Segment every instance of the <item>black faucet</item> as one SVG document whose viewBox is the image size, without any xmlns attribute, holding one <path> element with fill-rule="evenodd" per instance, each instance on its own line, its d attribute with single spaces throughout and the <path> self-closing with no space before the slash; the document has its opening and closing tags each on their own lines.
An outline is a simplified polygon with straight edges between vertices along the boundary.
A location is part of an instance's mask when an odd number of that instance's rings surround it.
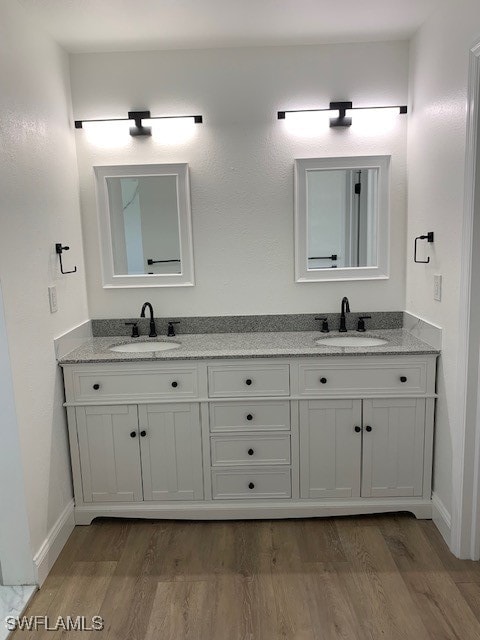
<svg viewBox="0 0 480 640">
<path fill-rule="evenodd" d="M 149 309 L 150 315 L 150 328 L 149 337 L 157 337 L 156 327 L 155 325 L 153 308 L 150 302 L 145 302 L 142 307 L 140 315 L 141 318 L 145 318 L 145 310 L 148 306 Z"/>
<path fill-rule="evenodd" d="M 347 297 L 343 297 L 341 304 L 341 312 L 340 323 L 339 332 L 347 332 L 345 314 L 350 312 L 350 308 L 348 299 Z"/>
</svg>

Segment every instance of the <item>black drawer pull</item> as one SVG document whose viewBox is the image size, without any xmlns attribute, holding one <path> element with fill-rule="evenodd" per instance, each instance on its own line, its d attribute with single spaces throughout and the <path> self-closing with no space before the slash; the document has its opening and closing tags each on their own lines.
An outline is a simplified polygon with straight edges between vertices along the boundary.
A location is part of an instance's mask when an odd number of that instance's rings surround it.
<svg viewBox="0 0 480 640">
<path fill-rule="evenodd" d="M 253 420 L 253 416 L 252 414 L 248 414 L 246 417 L 246 418 L 248 421 L 252 421 Z"/>
<path fill-rule="evenodd" d="M 365 429 L 368 433 L 372 432 L 372 427 L 370 426 L 366 426 Z"/>
<path fill-rule="evenodd" d="M 401 376 L 400 379 L 401 382 L 403 383 L 407 382 L 407 377 L 405 376 Z"/>
<path fill-rule="evenodd" d="M 99 383 L 95 383 L 93 386 L 94 391 L 95 390 L 99 390 L 100 389 L 100 385 Z"/>
<path fill-rule="evenodd" d="M 362 429 L 361 428 L 360 426 L 355 426 L 354 429 L 356 433 L 360 433 Z"/>
<path fill-rule="evenodd" d="M 146 430 L 142 430 L 140 433 L 141 437 L 146 437 L 147 434 Z"/>
<path fill-rule="evenodd" d="M 320 377 L 320 381 L 322 384 L 326 384 L 327 382 L 327 378 L 323 377 L 321 379 Z"/>
<path fill-rule="evenodd" d="M 254 454 L 254 450 L 251 448 L 249 448 L 247 453 L 249 454 L 247 455 L 253 456 Z"/>
<path fill-rule="evenodd" d="M 248 487 L 251 491 L 252 490 L 255 488 L 255 484 L 252 482 L 251 481 L 248 485 Z"/>
<path fill-rule="evenodd" d="M 171 385 L 173 388 L 177 388 L 179 386 L 177 381 L 173 381 L 171 384 Z"/>
<path fill-rule="evenodd" d="M 246 379 L 245 382 L 246 385 L 248 386 L 252 385 L 252 381 L 253 383 L 252 379 Z"/>
<path fill-rule="evenodd" d="M 137 434 L 136 435 L 136 431 L 132 431 L 131 433 L 130 431 L 130 436 L 131 438 L 135 438 Z"/>
</svg>

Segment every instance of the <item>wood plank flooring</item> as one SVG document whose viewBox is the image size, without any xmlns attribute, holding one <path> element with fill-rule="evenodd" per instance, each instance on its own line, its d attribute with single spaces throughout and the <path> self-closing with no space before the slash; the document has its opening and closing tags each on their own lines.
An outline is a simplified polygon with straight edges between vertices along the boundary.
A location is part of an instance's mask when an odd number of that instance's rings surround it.
<svg viewBox="0 0 480 640">
<path fill-rule="evenodd" d="M 77 638 L 81 635 L 104 640 L 400 640 L 480 640 L 480 563 L 460 561 L 451 555 L 433 523 L 404 515 L 279 521 L 194 522 L 100 520 L 87 527 L 76 528 L 46 581 L 29 606 L 26 616 L 47 616 L 51 626 L 59 616 L 103 616 L 105 627 L 102 632 L 56 631 L 16 631 L 12 638 Z"/>
</svg>

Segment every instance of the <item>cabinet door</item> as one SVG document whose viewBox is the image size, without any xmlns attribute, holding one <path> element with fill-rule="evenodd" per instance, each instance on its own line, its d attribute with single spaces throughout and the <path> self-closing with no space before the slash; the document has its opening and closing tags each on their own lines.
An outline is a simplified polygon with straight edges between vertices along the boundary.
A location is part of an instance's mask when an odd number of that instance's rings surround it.
<svg viewBox="0 0 480 640">
<path fill-rule="evenodd" d="M 152 404 L 139 406 L 139 416 L 144 499 L 155 501 L 178 500 L 198 500 L 203 498 L 202 446 L 198 403 L 190 404 Z"/>
<path fill-rule="evenodd" d="M 143 500 L 141 477 L 137 406 L 133 405 L 120 405 L 118 406 L 76 407 L 76 416 L 84 502 L 131 502 Z"/>
<path fill-rule="evenodd" d="M 361 400 L 316 400 L 300 402 L 300 446 L 301 498 L 342 498 L 359 497 L 360 491 L 362 437 L 361 432 Z"/>
<path fill-rule="evenodd" d="M 424 436 L 425 416 L 425 399 L 408 399 L 399 398 L 363 400 L 363 456 L 362 497 L 387 497 L 391 496 L 404 497 L 421 496 L 423 485 Z"/>
</svg>

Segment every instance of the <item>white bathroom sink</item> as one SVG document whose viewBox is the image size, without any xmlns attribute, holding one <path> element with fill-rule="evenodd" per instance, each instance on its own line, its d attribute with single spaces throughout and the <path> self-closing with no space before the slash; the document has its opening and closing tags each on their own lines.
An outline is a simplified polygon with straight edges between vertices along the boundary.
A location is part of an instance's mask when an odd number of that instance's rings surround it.
<svg viewBox="0 0 480 640">
<path fill-rule="evenodd" d="M 143 342 L 134 342 L 110 347 L 110 351 L 125 353 L 131 353 L 154 352 L 165 351 L 175 349 L 180 347 L 180 343 L 161 341 L 147 341 Z"/>
<path fill-rule="evenodd" d="M 387 344 L 386 340 L 376 338 L 355 336 L 344 336 L 340 337 L 324 338 L 316 341 L 316 344 L 321 346 L 342 347 L 369 347 L 379 346 Z"/>
</svg>

